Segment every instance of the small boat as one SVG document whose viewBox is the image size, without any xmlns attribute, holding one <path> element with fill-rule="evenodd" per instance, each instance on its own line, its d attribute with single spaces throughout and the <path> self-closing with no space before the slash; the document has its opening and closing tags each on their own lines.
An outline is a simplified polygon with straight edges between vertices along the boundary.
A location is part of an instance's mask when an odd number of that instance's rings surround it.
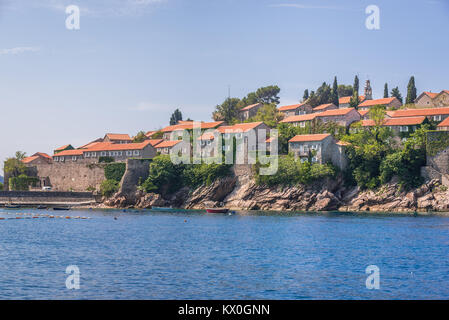
<svg viewBox="0 0 449 320">
<path fill-rule="evenodd" d="M 66 211 L 71 209 L 68 207 L 54 207 L 53 210 L 58 211 Z"/>
<path fill-rule="evenodd" d="M 206 208 L 207 213 L 228 213 L 229 209 L 225 208 Z"/>
<path fill-rule="evenodd" d="M 5 205 L 5 208 L 10 209 L 17 209 L 21 207 L 18 205 Z"/>
<path fill-rule="evenodd" d="M 41 210 L 45 210 L 48 208 L 46 206 L 40 205 L 36 207 L 38 208 L 36 209 Z"/>
<path fill-rule="evenodd" d="M 154 211 L 158 211 L 171 212 L 176 211 L 178 210 L 170 207 L 152 207 L 151 210 Z"/>
</svg>

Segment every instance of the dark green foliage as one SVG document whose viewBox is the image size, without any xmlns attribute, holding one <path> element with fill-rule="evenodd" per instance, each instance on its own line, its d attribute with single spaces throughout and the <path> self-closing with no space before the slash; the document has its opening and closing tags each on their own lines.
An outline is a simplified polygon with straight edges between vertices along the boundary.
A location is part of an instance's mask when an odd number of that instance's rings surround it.
<svg viewBox="0 0 449 320">
<path fill-rule="evenodd" d="M 304 92 L 303 98 L 303 102 L 305 102 L 309 97 L 309 92 L 307 88 Z"/>
<path fill-rule="evenodd" d="M 182 114 L 180 110 L 178 109 L 176 109 L 173 113 L 170 118 L 170 125 L 176 125 L 178 122 L 183 120 Z"/>
<path fill-rule="evenodd" d="M 359 93 L 359 79 L 357 75 L 356 75 L 354 79 L 353 92 L 353 93 L 357 93 L 357 97 Z"/>
<path fill-rule="evenodd" d="M 216 179 L 230 174 L 230 166 L 223 164 L 194 164 L 196 165 L 173 164 L 169 156 L 164 155 L 160 155 L 155 157 L 150 165 L 148 179 L 143 182 L 141 186 L 147 192 L 155 192 L 163 195 L 163 196 L 171 194 L 177 191 L 183 186 L 196 187 L 203 184 L 209 184 L 216 180 Z"/>
<path fill-rule="evenodd" d="M 307 160 L 306 162 L 296 161 L 292 155 L 288 155 L 284 156 L 280 156 L 279 159 L 278 170 L 276 174 L 272 175 L 259 175 L 260 164 L 255 165 L 256 183 L 260 185 L 272 186 L 279 185 L 283 185 L 287 186 L 301 184 L 309 184 L 313 182 L 324 178 L 336 176 L 337 170 L 334 166 L 327 164 L 322 165 L 318 164 L 311 164 Z"/>
<path fill-rule="evenodd" d="M 114 162 L 114 158 L 113 157 L 105 156 L 100 156 L 99 159 L 99 163 L 110 163 Z"/>
<path fill-rule="evenodd" d="M 396 87 L 392 89 L 391 94 L 392 97 L 396 97 L 402 104 L 403 100 L 403 99 L 398 87 Z"/>
<path fill-rule="evenodd" d="M 224 121 L 228 123 L 232 123 L 234 121 L 238 118 L 238 112 L 240 109 L 240 99 L 236 98 L 227 98 L 221 105 L 217 105 L 215 110 L 213 114 L 213 119 L 216 121 Z"/>
<path fill-rule="evenodd" d="M 331 97 L 331 101 L 334 105 L 339 106 L 339 101 L 338 88 L 337 77 L 334 77 L 333 88 L 332 87 Z"/>
<path fill-rule="evenodd" d="M 388 85 L 389 84 L 385 83 L 384 88 L 384 96 L 382 97 L 387 98 L 389 97 Z"/>
<path fill-rule="evenodd" d="M 139 143 L 144 142 L 147 138 L 144 131 L 139 131 L 135 137 L 133 139 L 133 143 Z"/>
<path fill-rule="evenodd" d="M 350 107 L 354 108 L 358 108 L 357 107 L 360 103 L 360 101 L 359 96 L 357 91 L 354 91 L 353 95 L 350 100 Z"/>
<path fill-rule="evenodd" d="M 341 97 L 352 96 L 353 94 L 353 87 L 350 85 L 346 85 L 340 84 L 342 85 L 338 85 L 338 96 Z"/>
<path fill-rule="evenodd" d="M 11 190 L 16 191 L 28 191 L 30 186 L 36 184 L 39 180 L 38 178 L 34 177 L 29 177 L 24 174 L 22 174 L 16 177 L 11 177 L 9 180 L 9 185 Z"/>
<path fill-rule="evenodd" d="M 104 170 L 106 179 L 115 181 L 120 182 L 125 172 L 126 168 L 126 164 L 124 163 L 110 163 L 105 166 Z"/>
<path fill-rule="evenodd" d="M 417 90 L 415 84 L 415 80 L 414 76 L 412 76 L 409 81 L 407 88 L 406 104 L 413 104 L 415 100 L 417 97 Z"/>
<path fill-rule="evenodd" d="M 116 193 L 119 189 L 119 184 L 117 181 L 113 180 L 105 180 L 101 183 L 100 187 L 100 191 L 103 196 L 108 197 L 109 197 Z"/>
<path fill-rule="evenodd" d="M 325 82 L 323 82 L 323 84 L 318 88 L 316 92 L 312 91 L 308 100 L 308 104 L 309 104 L 313 107 L 315 107 L 319 105 L 328 103 L 332 103 L 332 90 L 330 86 Z"/>
</svg>

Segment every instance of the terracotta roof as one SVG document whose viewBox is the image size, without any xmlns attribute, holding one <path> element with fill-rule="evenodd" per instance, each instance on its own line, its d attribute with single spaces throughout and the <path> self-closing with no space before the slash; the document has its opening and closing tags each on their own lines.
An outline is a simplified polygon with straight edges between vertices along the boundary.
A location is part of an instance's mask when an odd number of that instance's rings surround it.
<svg viewBox="0 0 449 320">
<path fill-rule="evenodd" d="M 100 142 L 89 148 L 80 150 L 80 151 L 84 152 L 95 151 L 95 152 L 102 151 L 108 151 L 139 150 L 143 149 L 146 147 L 151 144 L 151 140 L 145 140 L 144 142 L 138 143 L 116 144 L 108 142 Z"/>
<path fill-rule="evenodd" d="M 213 140 L 215 138 L 215 134 L 212 132 L 206 132 L 202 134 L 197 140 Z M 214 132 L 219 132 L 221 133 L 218 129 Z"/>
<path fill-rule="evenodd" d="M 111 140 L 123 140 L 132 141 L 132 138 L 127 134 L 123 134 L 107 133 L 106 136 L 107 137 Z"/>
<path fill-rule="evenodd" d="M 315 119 L 320 113 L 311 113 L 313 114 L 308 114 L 300 115 L 290 116 L 279 122 L 283 123 L 287 123 L 296 122 L 307 121 Z"/>
<path fill-rule="evenodd" d="M 447 118 L 441 122 L 441 123 L 436 126 L 438 127 L 448 127 L 449 125 L 449 117 Z"/>
<path fill-rule="evenodd" d="M 339 98 L 339 104 L 346 104 L 350 103 L 350 101 L 352 97 L 353 96 L 347 96 Z M 359 96 L 359 101 L 362 102 L 365 100 L 365 96 L 361 95 L 363 96 Z"/>
<path fill-rule="evenodd" d="M 401 117 L 422 116 L 442 115 L 446 115 L 449 114 L 449 107 L 444 107 L 446 108 L 431 108 L 411 109 L 407 109 L 399 110 L 395 111 L 392 117 Z"/>
<path fill-rule="evenodd" d="M 164 141 L 158 144 L 155 148 L 167 148 L 167 147 L 169 148 L 174 146 L 181 142 L 183 140 L 176 140 L 172 141 Z"/>
<path fill-rule="evenodd" d="M 317 114 L 318 117 L 322 117 L 335 116 L 345 115 L 354 110 L 356 110 L 353 108 L 341 108 L 343 109 L 339 109 L 327 110 L 323 112 Z"/>
<path fill-rule="evenodd" d="M 232 126 L 221 126 L 217 128 L 218 131 L 222 133 L 244 132 L 250 131 L 251 130 L 264 123 L 262 122 L 252 122 L 248 123 L 242 123 L 236 124 Z"/>
<path fill-rule="evenodd" d="M 71 146 L 70 144 L 66 145 L 65 145 L 58 148 L 53 151 L 60 151 L 65 149 Z"/>
<path fill-rule="evenodd" d="M 262 104 L 261 103 L 257 103 L 255 104 L 249 105 L 239 110 L 242 111 L 246 111 L 258 106 Z"/>
<path fill-rule="evenodd" d="M 304 105 L 306 103 L 302 103 L 300 104 L 296 104 L 292 105 L 282 106 L 277 109 L 280 111 L 285 111 L 294 110 Z"/>
<path fill-rule="evenodd" d="M 68 150 L 62 151 L 58 153 L 53 155 L 53 157 L 68 156 L 74 156 L 83 155 L 83 152 L 87 150 L 84 149 L 76 149 L 72 150 Z"/>
<path fill-rule="evenodd" d="M 171 132 L 179 130 L 189 129 L 193 129 L 194 122 L 189 122 L 187 123 L 180 124 L 168 126 L 162 129 L 161 131 L 165 133 L 166 132 Z M 201 122 L 200 128 L 203 129 L 208 129 L 215 128 L 223 124 L 225 122 L 223 121 L 217 121 L 215 122 Z"/>
<path fill-rule="evenodd" d="M 149 132 L 145 133 L 145 137 L 146 135 L 148 138 L 152 138 L 150 137 L 159 131 L 147 131 Z"/>
<path fill-rule="evenodd" d="M 49 157 L 49 155 L 45 153 L 38 152 L 33 155 L 34 156 L 41 156 L 45 158 L 52 159 L 50 155 Z"/>
<path fill-rule="evenodd" d="M 428 92 L 422 92 L 427 95 L 431 98 L 433 99 L 434 98 L 438 95 L 438 93 Z"/>
<path fill-rule="evenodd" d="M 417 117 L 413 117 L 393 118 L 385 118 L 384 121 L 383 125 L 386 126 L 400 126 L 415 125 L 422 124 L 422 122 L 427 118 L 423 116 L 419 116 Z M 366 127 L 367 126 L 374 126 L 375 124 L 374 120 L 362 120 L 362 126 Z"/>
<path fill-rule="evenodd" d="M 152 139 L 148 140 L 153 147 L 157 145 L 163 141 L 163 139 Z"/>
<path fill-rule="evenodd" d="M 336 142 L 336 144 L 342 146 L 346 146 L 351 145 L 351 143 L 339 140 L 339 141 Z"/>
<path fill-rule="evenodd" d="M 370 110 L 358 110 L 359 114 L 363 117 L 370 112 L 368 111 Z"/>
<path fill-rule="evenodd" d="M 359 107 L 381 105 L 387 105 L 394 101 L 398 99 L 396 97 L 389 97 L 391 98 L 386 98 L 371 100 L 366 100 L 360 104 L 359 103 Z"/>
<path fill-rule="evenodd" d="M 22 163 L 26 164 L 31 162 L 39 158 L 38 156 L 31 156 L 29 157 L 24 157 L 26 158 L 22 159 Z"/>
<path fill-rule="evenodd" d="M 336 107 L 333 103 L 329 103 L 327 104 L 323 104 L 318 106 L 312 109 L 315 111 L 322 110 L 328 108 L 330 106 L 335 106 L 336 109 Z"/>
<path fill-rule="evenodd" d="M 307 135 L 297 135 L 288 141 L 291 142 L 302 142 L 317 141 L 321 141 L 330 136 L 330 134 L 311 134 Z"/>
<path fill-rule="evenodd" d="M 99 138 L 86 144 L 76 149 L 82 149 L 87 148 L 99 142 L 103 142 L 103 138 Z"/>
</svg>

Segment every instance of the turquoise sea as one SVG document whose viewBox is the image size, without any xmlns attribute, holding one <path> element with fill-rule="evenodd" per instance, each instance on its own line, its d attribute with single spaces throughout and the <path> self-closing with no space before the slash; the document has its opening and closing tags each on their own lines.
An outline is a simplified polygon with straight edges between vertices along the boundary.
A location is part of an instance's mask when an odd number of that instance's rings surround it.
<svg viewBox="0 0 449 320">
<path fill-rule="evenodd" d="M 438 216 L 359 215 L 353 214 L 291 214 L 256 212 L 252 213 L 238 212 L 234 215 L 214 215 L 191 211 L 181 211 L 173 213 L 144 211 L 53 211 L 24 209 L 12 210 L 0 209 L 0 245 L 0 299 L 449 299 L 449 218 Z M 374 265 L 379 268 L 380 289 L 366 289 L 366 266 Z M 66 288 L 66 268 L 72 264 L 79 268 L 80 290 Z M 92 219 L 47 218 L 46 214 L 64 216 L 84 216 Z"/>
</svg>

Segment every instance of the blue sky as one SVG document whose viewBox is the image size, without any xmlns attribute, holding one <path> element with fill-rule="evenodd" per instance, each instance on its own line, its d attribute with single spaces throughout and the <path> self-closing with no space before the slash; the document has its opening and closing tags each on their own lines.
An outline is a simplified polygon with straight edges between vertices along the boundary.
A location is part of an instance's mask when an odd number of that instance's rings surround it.
<svg viewBox="0 0 449 320">
<path fill-rule="evenodd" d="M 150 130 L 165 126 L 175 108 L 179 107 L 184 116 L 200 120 L 209 120 L 214 107 L 225 99 L 230 85 L 232 96 L 240 97 L 262 86 L 276 84 L 281 88 L 281 104 L 295 103 L 301 98 L 305 88 L 315 89 L 324 81 L 330 82 L 336 74 L 340 83 L 351 84 L 356 73 L 363 83 L 369 76 L 375 97 L 382 97 L 384 83 L 388 81 L 390 88 L 398 85 L 404 96 L 409 77 L 415 74 L 418 91 L 449 89 L 449 40 L 449 0 L 443 0 L 314 0 L 103 0 L 40 0 L 0 0 L 0 103 L 2 110 L 2 144 L 0 148 L 0 160 L 19 150 L 32 154 L 38 151 L 51 153 L 54 148 L 69 143 L 78 146 L 110 132 L 135 134 L 140 130 Z M 81 9 L 81 30 L 72 31 L 65 29 L 65 6 L 76 3 Z M 370 3 L 380 7 L 380 30 L 368 30 L 365 26 L 365 9 Z"/>
</svg>

